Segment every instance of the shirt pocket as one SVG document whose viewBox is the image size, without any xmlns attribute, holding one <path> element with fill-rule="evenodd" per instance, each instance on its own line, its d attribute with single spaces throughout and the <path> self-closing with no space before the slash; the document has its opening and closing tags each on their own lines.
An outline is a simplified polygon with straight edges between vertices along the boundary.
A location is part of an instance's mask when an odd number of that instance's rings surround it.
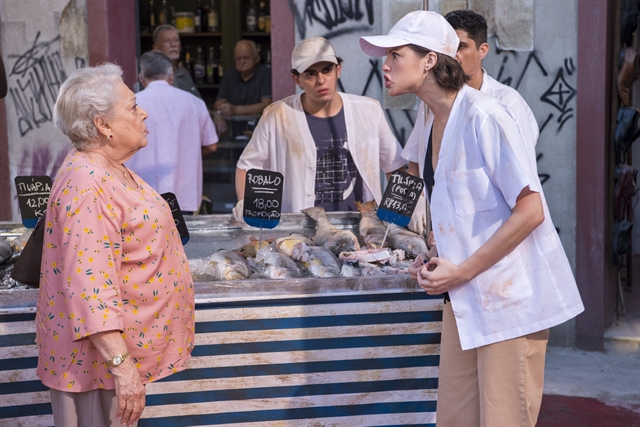
<svg viewBox="0 0 640 427">
<path fill-rule="evenodd" d="M 482 167 L 477 169 L 452 172 L 448 173 L 452 198 L 456 213 L 459 217 L 466 217 L 478 212 L 482 212 L 494 210 L 498 205 L 490 179 Z"/>
<path fill-rule="evenodd" d="M 482 299 L 484 309 L 491 312 L 502 310 L 530 299 L 533 293 L 530 281 L 520 254 L 517 249 L 510 253 L 488 270 L 482 273 L 476 277 L 476 284 Z"/>
</svg>

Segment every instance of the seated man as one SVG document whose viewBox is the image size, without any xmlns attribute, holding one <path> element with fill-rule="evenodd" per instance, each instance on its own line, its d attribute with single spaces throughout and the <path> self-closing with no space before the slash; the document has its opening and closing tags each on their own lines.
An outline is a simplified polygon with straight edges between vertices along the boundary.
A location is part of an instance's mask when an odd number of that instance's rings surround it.
<svg viewBox="0 0 640 427">
<path fill-rule="evenodd" d="M 139 78 L 145 89 L 136 94 L 137 102 L 149 115 L 145 123 L 149 132 L 147 148 L 133 156 L 126 165 L 135 172 L 159 193 L 174 192 L 182 212 L 191 213 L 199 210 L 202 197 L 202 156 L 214 152 L 217 147 L 218 138 L 204 101 L 189 93 L 171 86 L 173 79 L 173 70 L 171 62 L 165 54 L 157 50 L 153 50 L 142 55 L 139 62 L 141 72 Z"/>
<path fill-rule="evenodd" d="M 160 50 L 168 56 L 172 63 L 173 69 L 173 86 L 191 93 L 199 98 L 203 98 L 195 86 L 194 82 L 189 72 L 183 67 L 179 65 L 181 46 L 180 38 L 176 28 L 170 25 L 165 24 L 157 27 L 154 31 L 152 36 L 153 40 L 153 49 Z"/>
<path fill-rule="evenodd" d="M 290 96 L 267 107 L 237 164 L 236 175 L 236 190 L 239 202 L 234 211 L 234 218 L 241 220 L 246 172 L 253 168 L 276 171 L 284 175 L 282 213 L 295 213 L 308 207 L 321 206 L 328 211 L 341 211 L 356 210 L 354 202 L 376 200 L 379 204 L 382 198 L 380 172 L 389 174 L 405 165 L 401 155 L 402 148 L 390 130 L 379 102 L 366 97 L 337 92 L 342 59 L 337 56 L 331 44 L 325 38 L 315 37 L 301 42 L 292 52 L 292 78 L 305 93 Z"/>
<path fill-rule="evenodd" d="M 235 67 L 227 71 L 223 77 L 214 107 L 215 112 L 223 116 L 250 115 L 260 115 L 266 106 L 272 102 L 271 79 L 271 69 L 260 63 L 259 54 L 255 42 L 248 40 L 240 40 L 236 45 L 234 51 Z M 217 126 L 223 117 L 213 115 Z"/>
</svg>

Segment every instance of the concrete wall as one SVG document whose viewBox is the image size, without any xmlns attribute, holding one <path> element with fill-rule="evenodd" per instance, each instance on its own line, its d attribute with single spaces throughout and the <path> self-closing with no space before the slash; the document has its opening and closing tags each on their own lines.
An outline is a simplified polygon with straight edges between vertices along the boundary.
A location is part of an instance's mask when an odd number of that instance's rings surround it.
<svg viewBox="0 0 640 427">
<path fill-rule="evenodd" d="M 52 124 L 52 110 L 61 84 L 73 70 L 88 64 L 86 5 L 85 0 L 1 0 L 0 4 L 2 55 L 7 74 L 9 91 L 5 100 L 11 187 L 12 213 L 13 221 L 20 218 L 13 182 L 15 175 L 48 175 L 53 177 L 71 146 L 70 141 Z"/>
<path fill-rule="evenodd" d="M 575 119 L 577 76 L 577 0 L 535 1 L 534 50 L 530 52 L 499 52 L 496 48 L 495 37 L 490 39 L 491 50 L 483 64 L 488 73 L 501 82 L 517 89 L 527 102 L 534 113 L 541 131 L 536 150 L 539 158 L 538 169 L 553 221 L 557 228 L 571 264 L 575 272 L 576 210 L 575 200 L 576 190 L 576 123 Z"/>
</svg>

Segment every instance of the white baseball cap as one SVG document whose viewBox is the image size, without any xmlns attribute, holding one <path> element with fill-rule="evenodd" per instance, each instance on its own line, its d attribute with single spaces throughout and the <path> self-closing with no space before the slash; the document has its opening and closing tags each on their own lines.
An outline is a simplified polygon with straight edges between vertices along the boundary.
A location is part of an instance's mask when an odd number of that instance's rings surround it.
<svg viewBox="0 0 640 427">
<path fill-rule="evenodd" d="M 386 49 L 412 44 L 449 56 L 455 59 L 459 43 L 459 39 L 455 31 L 442 15 L 435 12 L 425 11 L 414 11 L 407 14 L 394 25 L 387 35 L 361 37 L 359 41 L 362 51 L 371 56 L 386 56 Z"/>
<path fill-rule="evenodd" d="M 292 64 L 292 68 L 301 73 L 305 71 L 311 66 L 320 62 L 330 62 L 337 65 L 338 61 L 336 53 L 330 42 L 322 37 L 312 37 L 301 42 L 293 49 L 291 58 Z"/>
</svg>

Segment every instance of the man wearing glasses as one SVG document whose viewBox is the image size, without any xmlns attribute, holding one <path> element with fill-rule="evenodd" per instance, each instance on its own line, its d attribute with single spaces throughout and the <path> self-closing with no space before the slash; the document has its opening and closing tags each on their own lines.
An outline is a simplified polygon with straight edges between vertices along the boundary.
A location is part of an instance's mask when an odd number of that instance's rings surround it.
<svg viewBox="0 0 640 427">
<path fill-rule="evenodd" d="M 325 38 L 315 37 L 299 43 L 292 52 L 292 78 L 303 93 L 290 96 L 267 107 L 237 165 L 235 186 L 239 202 L 233 211 L 235 219 L 242 219 L 245 177 L 248 170 L 254 168 L 280 172 L 284 175 L 282 213 L 296 213 L 308 207 L 321 206 L 327 211 L 343 211 L 356 210 L 355 202 L 376 200 L 379 204 L 382 198 L 380 172 L 390 173 L 404 166 L 405 162 L 401 156 L 402 148 L 390 130 L 379 102 L 370 98 L 337 92 L 342 59 L 337 56 L 331 44 Z"/>
</svg>

